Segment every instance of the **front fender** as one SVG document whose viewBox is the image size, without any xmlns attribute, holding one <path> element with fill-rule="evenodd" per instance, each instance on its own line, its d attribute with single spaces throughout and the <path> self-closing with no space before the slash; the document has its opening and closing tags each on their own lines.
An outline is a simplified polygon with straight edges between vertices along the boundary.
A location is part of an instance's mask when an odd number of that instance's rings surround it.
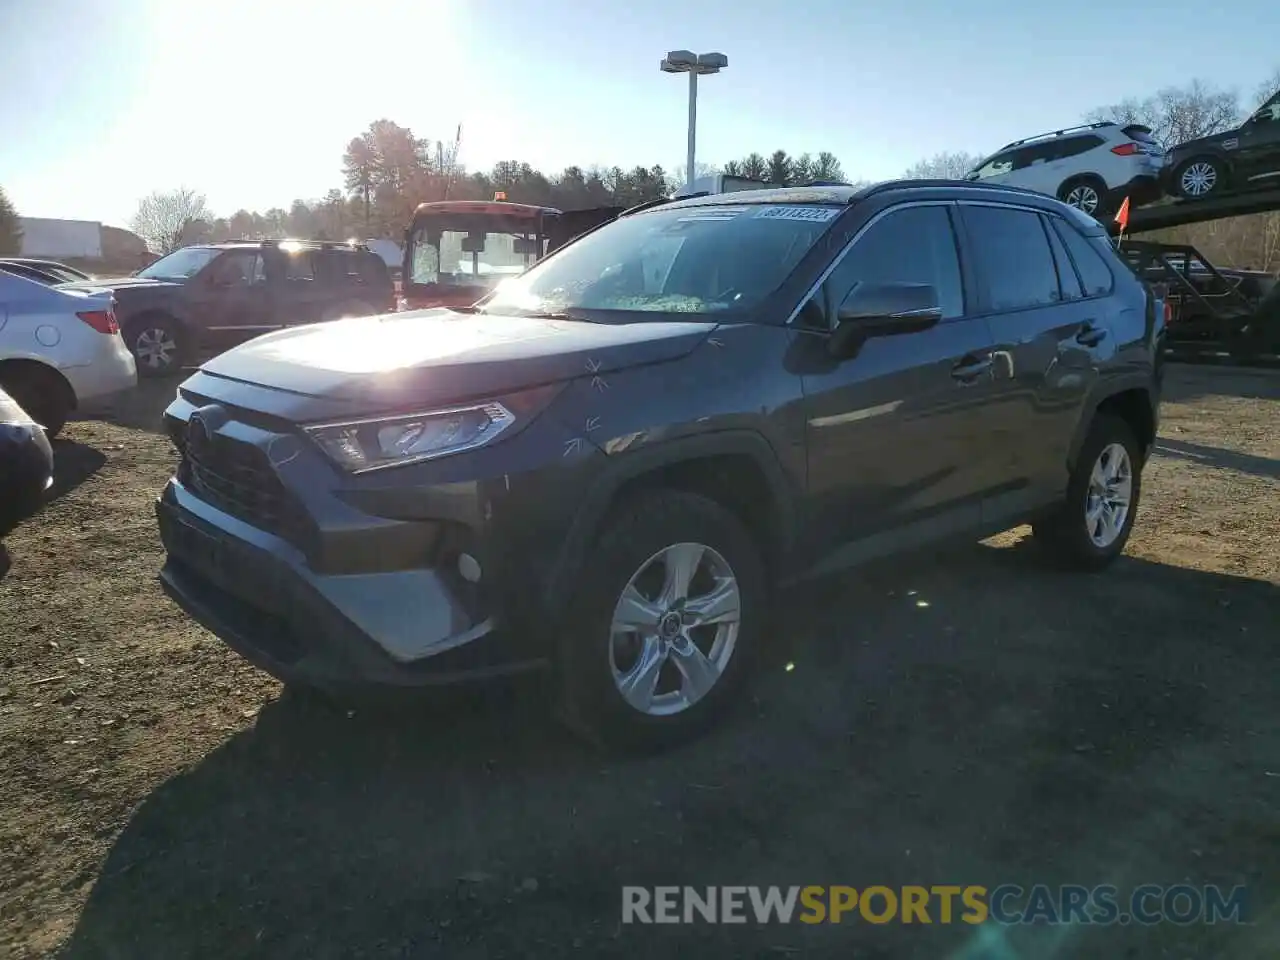
<svg viewBox="0 0 1280 960">
<path fill-rule="evenodd" d="M 750 429 L 726 429 L 698 435 L 684 436 L 642 446 L 634 450 L 612 456 L 588 489 L 554 565 L 547 586 L 549 609 L 557 609 L 568 600 L 588 552 L 618 493 L 625 485 L 644 476 L 678 464 L 724 455 L 746 455 L 758 466 L 767 482 L 778 521 L 778 529 L 783 532 L 785 550 L 795 526 L 797 497 L 773 448 L 763 435 Z"/>
</svg>

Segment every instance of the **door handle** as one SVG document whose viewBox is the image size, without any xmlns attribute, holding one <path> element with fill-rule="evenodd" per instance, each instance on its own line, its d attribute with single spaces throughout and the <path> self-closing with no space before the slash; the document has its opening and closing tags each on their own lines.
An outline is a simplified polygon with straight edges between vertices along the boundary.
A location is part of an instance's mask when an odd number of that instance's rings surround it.
<svg viewBox="0 0 1280 960">
<path fill-rule="evenodd" d="M 1103 341 L 1107 336 L 1107 332 L 1104 328 L 1096 326 L 1091 321 L 1084 324 L 1076 337 L 1076 341 L 1083 346 L 1092 347 L 1097 345 Z"/>
<path fill-rule="evenodd" d="M 983 358 L 966 358 L 953 367 L 951 373 L 952 378 L 963 383 L 969 383 L 976 379 L 984 373 L 990 371 L 993 366 L 994 361 L 992 356 L 989 355 Z"/>
</svg>

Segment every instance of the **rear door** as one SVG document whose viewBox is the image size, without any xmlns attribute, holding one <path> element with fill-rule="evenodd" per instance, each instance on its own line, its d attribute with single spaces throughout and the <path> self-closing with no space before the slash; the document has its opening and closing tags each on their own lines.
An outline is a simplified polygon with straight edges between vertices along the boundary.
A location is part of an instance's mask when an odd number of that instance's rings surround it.
<svg viewBox="0 0 1280 960">
<path fill-rule="evenodd" d="M 949 201 L 892 206 L 866 227 L 799 315 L 788 367 L 803 378 L 809 473 L 809 543 L 827 547 L 932 519 L 956 529 L 978 524 L 981 492 L 989 483 L 983 408 L 994 392 L 990 378 L 991 335 L 985 320 L 973 315 L 968 303 Z M 939 293 L 945 320 L 927 331 L 868 339 L 856 357 L 836 361 L 827 349 L 837 307 L 857 284 L 897 281 L 933 284 Z"/>
<path fill-rule="evenodd" d="M 265 251 L 268 277 L 274 296 L 275 322 L 281 326 L 315 323 L 327 317 L 327 308 L 339 306 L 341 299 L 320 277 L 321 269 L 318 260 L 318 251 L 312 248 L 292 249 L 285 247 L 268 247 Z"/>
<path fill-rule="evenodd" d="M 1115 343 L 1095 299 L 1110 292 L 1113 281 L 1105 263 L 1101 264 L 1103 276 L 1092 274 L 1087 294 L 1052 221 L 1067 224 L 1031 208 L 967 202 L 959 206 L 969 247 L 974 250 L 978 298 L 993 335 L 998 396 L 987 412 L 986 430 L 994 446 L 995 471 L 1002 479 L 997 492 L 984 505 L 986 521 L 998 520 L 1057 497 L 1065 484 L 1067 454 L 1081 408 L 1098 374 L 1098 353 L 1112 350 Z M 1075 238 L 1087 245 L 1087 241 L 1072 229 Z"/>
</svg>

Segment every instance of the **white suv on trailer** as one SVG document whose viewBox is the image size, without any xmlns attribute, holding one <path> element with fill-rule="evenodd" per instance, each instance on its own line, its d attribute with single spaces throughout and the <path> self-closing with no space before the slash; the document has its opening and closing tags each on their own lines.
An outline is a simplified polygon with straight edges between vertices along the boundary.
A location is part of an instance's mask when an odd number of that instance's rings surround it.
<svg viewBox="0 0 1280 960">
<path fill-rule="evenodd" d="M 1115 211 L 1127 195 L 1135 206 L 1155 200 L 1161 196 L 1160 178 L 1165 164 L 1165 153 L 1148 128 L 1137 124 L 1123 125 L 1112 122 L 1098 122 L 1043 134 L 1007 144 L 968 173 L 964 179 L 1019 187 L 1050 195 L 1099 218 Z"/>
</svg>

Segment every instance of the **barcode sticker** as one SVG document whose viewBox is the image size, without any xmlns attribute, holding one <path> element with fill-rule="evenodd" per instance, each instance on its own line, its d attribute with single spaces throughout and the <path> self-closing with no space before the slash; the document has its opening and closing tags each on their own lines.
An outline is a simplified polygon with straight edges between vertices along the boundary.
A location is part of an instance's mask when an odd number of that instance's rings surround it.
<svg viewBox="0 0 1280 960">
<path fill-rule="evenodd" d="M 756 213 L 756 218 L 816 222 L 824 222 L 835 217 L 838 211 L 829 207 L 805 207 L 765 206 Z"/>
</svg>

